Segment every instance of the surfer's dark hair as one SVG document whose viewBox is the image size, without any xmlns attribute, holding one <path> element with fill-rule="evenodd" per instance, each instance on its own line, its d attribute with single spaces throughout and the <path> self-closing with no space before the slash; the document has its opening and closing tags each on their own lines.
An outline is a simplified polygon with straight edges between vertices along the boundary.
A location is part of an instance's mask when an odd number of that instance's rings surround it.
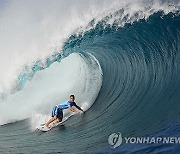
<svg viewBox="0 0 180 154">
<path fill-rule="evenodd" d="M 69 96 L 75 98 L 75 96 L 73 95 L 71 95 Z"/>
</svg>

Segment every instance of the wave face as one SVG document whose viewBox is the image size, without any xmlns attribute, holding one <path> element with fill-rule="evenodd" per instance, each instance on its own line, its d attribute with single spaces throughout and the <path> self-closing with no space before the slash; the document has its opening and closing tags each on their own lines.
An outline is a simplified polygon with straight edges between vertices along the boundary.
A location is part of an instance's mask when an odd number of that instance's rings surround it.
<svg viewBox="0 0 180 154">
<path fill-rule="evenodd" d="M 22 88 L 13 90 L 9 93 L 1 93 L 0 116 L 0 124 L 8 124 L 0 127 L 0 135 L 3 143 L 0 146 L 1 152 L 5 152 L 10 151 L 13 147 L 13 152 L 19 152 L 20 147 L 22 153 L 29 151 L 30 153 L 39 152 L 43 153 L 48 152 L 77 153 L 90 152 L 108 148 L 109 146 L 107 141 L 109 134 L 120 131 L 124 136 L 142 136 L 151 134 L 159 130 L 168 124 L 179 119 L 180 79 L 180 19 L 177 1 L 175 12 L 173 5 L 160 5 L 160 9 L 148 3 L 141 6 L 137 5 L 132 11 L 131 3 L 119 8 L 122 4 L 116 3 L 112 5 L 107 10 L 105 9 L 107 15 L 103 16 L 95 13 L 99 17 L 90 20 L 89 24 L 82 28 L 76 29 L 70 27 L 66 29 L 68 32 L 65 37 L 71 34 L 62 46 L 62 52 L 55 53 L 60 57 L 60 63 L 57 59 L 53 59 L 48 65 L 47 58 L 44 66 L 34 64 L 30 70 L 18 74 L 19 79 L 16 84 Z M 56 128 L 51 132 L 41 136 L 37 133 L 29 130 L 29 126 L 34 127 L 47 120 L 51 108 L 57 103 L 65 101 L 71 93 L 76 95 L 76 101 L 86 112 L 84 116 L 73 116 L 66 121 L 64 127 L 60 128 Z M 54 53 L 46 51 L 45 58 L 49 54 L 52 59 Z M 31 60 L 38 58 L 39 54 L 36 53 Z M 6 91 L 9 87 L 0 88 L 1 91 Z M 116 8 L 113 14 L 111 8 Z M 21 67 L 25 60 L 20 64 L 17 65 Z M 10 83 L 15 79 L 9 78 Z M 23 80 L 27 76 L 31 79 Z M 29 118 L 31 120 L 18 121 Z M 10 87 L 14 87 L 14 84 L 9 84 Z M 67 111 L 66 118 L 70 115 Z M 64 39 L 62 36 L 61 40 L 63 43 Z M 25 53 L 27 58 L 30 55 Z M 104 2 L 104 7 L 108 5 Z M 9 136 L 8 132 L 13 132 Z M 76 31 L 69 30 L 71 28 Z M 3 76 L 1 81 L 4 81 Z M 150 149 L 154 147 L 149 146 Z"/>
</svg>

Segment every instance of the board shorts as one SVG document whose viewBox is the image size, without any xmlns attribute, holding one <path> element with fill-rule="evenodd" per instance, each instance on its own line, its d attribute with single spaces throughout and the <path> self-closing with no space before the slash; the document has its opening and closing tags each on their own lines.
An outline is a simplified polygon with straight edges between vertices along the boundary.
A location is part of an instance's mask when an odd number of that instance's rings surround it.
<svg viewBox="0 0 180 154">
<path fill-rule="evenodd" d="M 57 116 L 57 118 L 63 118 L 63 113 L 62 109 L 61 109 L 56 106 L 52 109 L 51 117 Z"/>
</svg>

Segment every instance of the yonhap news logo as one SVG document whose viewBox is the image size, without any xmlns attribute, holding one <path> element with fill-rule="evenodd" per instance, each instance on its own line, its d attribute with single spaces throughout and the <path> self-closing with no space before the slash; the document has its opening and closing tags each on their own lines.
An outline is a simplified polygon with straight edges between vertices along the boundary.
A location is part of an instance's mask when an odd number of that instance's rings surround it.
<svg viewBox="0 0 180 154">
<path fill-rule="evenodd" d="M 112 133 L 108 138 L 108 142 L 111 148 L 115 148 L 121 145 L 124 140 L 124 143 L 137 144 L 150 144 L 148 143 L 153 144 L 159 143 L 166 144 L 180 144 L 180 137 L 122 137 L 122 136 L 121 132 L 116 132 L 118 133 Z"/>
<path fill-rule="evenodd" d="M 108 141 L 111 148 L 115 148 L 121 145 L 122 141 L 122 137 L 120 132 L 116 133 L 114 133 L 109 136 Z"/>
</svg>

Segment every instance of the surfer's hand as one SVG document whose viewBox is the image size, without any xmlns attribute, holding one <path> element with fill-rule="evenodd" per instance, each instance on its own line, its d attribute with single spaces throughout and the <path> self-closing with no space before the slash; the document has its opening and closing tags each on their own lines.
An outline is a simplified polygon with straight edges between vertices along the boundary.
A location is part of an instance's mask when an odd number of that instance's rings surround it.
<svg viewBox="0 0 180 154">
<path fill-rule="evenodd" d="M 77 113 L 77 114 L 81 114 L 78 110 Z"/>
<path fill-rule="evenodd" d="M 84 111 L 81 111 L 80 113 L 81 115 L 84 114 Z"/>
<path fill-rule="evenodd" d="M 77 111 L 75 111 L 75 114 L 79 114 L 79 112 Z"/>
</svg>

